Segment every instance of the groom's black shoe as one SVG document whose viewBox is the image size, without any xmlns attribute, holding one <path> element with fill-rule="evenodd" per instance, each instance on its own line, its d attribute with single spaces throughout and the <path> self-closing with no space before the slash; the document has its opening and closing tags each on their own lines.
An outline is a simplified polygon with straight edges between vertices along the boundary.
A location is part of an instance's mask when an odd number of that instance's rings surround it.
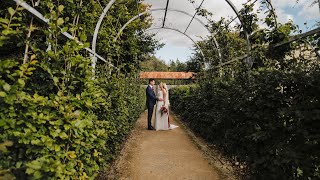
<svg viewBox="0 0 320 180">
<path fill-rule="evenodd" d="M 155 130 L 153 126 L 149 127 L 148 126 L 148 130 Z"/>
</svg>

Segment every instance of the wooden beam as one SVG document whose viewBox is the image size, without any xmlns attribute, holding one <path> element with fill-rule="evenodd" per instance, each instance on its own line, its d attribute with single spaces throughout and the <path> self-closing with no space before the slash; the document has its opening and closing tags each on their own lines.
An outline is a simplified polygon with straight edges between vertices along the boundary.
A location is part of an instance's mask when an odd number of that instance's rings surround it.
<svg viewBox="0 0 320 180">
<path fill-rule="evenodd" d="M 180 79 L 194 79 L 194 77 L 195 73 L 191 72 L 141 72 L 140 75 L 140 79 L 175 79 L 173 80 Z"/>
</svg>

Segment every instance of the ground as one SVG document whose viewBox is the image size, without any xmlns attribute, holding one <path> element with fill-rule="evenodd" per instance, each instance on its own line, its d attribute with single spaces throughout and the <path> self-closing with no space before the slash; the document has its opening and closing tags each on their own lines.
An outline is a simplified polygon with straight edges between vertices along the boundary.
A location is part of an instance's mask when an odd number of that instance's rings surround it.
<svg viewBox="0 0 320 180">
<path fill-rule="evenodd" d="M 124 146 L 119 157 L 111 171 L 106 174 L 104 179 L 150 179 L 154 180 L 161 179 L 205 179 L 216 180 L 235 179 L 232 167 L 219 155 L 206 145 L 201 139 L 196 137 L 191 131 L 182 124 L 176 116 L 171 116 L 171 123 L 180 126 L 174 130 L 164 131 L 151 131 L 146 129 L 147 125 L 147 112 L 143 112 L 137 122 L 132 132 Z"/>
</svg>

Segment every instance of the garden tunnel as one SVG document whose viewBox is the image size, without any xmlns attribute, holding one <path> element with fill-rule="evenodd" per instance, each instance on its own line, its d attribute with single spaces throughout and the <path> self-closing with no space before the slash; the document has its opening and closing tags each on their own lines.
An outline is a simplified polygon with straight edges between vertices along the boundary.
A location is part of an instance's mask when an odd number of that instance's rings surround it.
<svg viewBox="0 0 320 180">
<path fill-rule="evenodd" d="M 1 35 L 0 43 L 1 48 L 0 97 L 1 102 L 0 123 L 1 140 L 0 145 L 0 176 L 15 173 L 18 177 L 66 179 L 94 178 L 104 167 L 111 167 L 136 120 L 145 109 L 145 89 L 141 80 L 156 78 L 171 82 L 176 78 L 182 81 L 190 79 L 190 85 L 173 89 L 170 93 L 172 108 L 189 125 L 213 146 L 218 147 L 234 162 L 245 165 L 243 170 L 255 179 L 307 179 L 311 177 L 319 177 L 319 139 L 320 95 L 320 62 L 320 22 L 317 28 L 307 29 L 304 33 L 296 31 L 294 23 L 282 24 L 283 21 L 276 17 L 271 0 L 249 0 L 240 11 L 240 0 L 184 0 L 188 5 L 192 4 L 192 14 L 176 5 L 183 0 L 144 0 L 144 2 L 163 2 L 164 7 L 142 5 L 140 0 L 70 0 L 66 1 L 36 0 L 6 0 L 1 3 L 1 11 L 5 18 L 0 18 L 0 23 L 13 34 Z M 178 71 L 178 63 L 169 67 L 159 61 L 157 57 L 147 56 L 160 46 L 158 41 L 150 39 L 157 36 L 145 34 L 156 30 L 166 36 L 172 32 L 181 34 L 196 51 L 195 58 L 184 66 L 190 65 L 196 70 L 198 80 L 189 72 L 153 72 L 160 69 Z M 248 22 L 244 12 L 248 6 L 261 3 L 267 8 L 269 22 L 273 24 L 258 31 Z M 228 8 L 221 20 L 211 19 L 206 22 L 202 13 L 216 11 L 202 11 L 207 3 L 223 3 Z M 159 25 L 146 18 L 153 17 L 154 13 L 160 13 Z M 209 69 L 202 70 L 202 60 L 213 61 Z M 146 77 L 137 76 L 141 69 L 151 69 Z M 207 39 L 191 34 L 200 31 L 209 35 Z M 273 41 L 278 32 L 285 37 Z M 12 17 L 16 18 L 17 24 L 10 25 Z M 248 15 L 258 15 L 250 9 Z M 180 16 L 188 18 L 183 24 Z M 294 56 L 296 52 L 300 53 L 298 58 Z M 153 61 L 160 62 L 158 67 Z M 60 12 L 53 18 L 53 13 Z M 304 52 L 311 56 L 304 57 Z M 273 1 L 274 5 L 281 1 Z M 172 16 L 172 12 L 180 15 Z M 193 1 L 199 2 L 194 6 Z"/>
<path fill-rule="evenodd" d="M 195 8 L 196 12 L 192 15 L 185 11 L 173 8 L 169 8 L 169 4 L 170 0 L 166 0 L 166 4 L 165 8 L 158 8 L 150 9 L 144 12 L 139 12 L 138 4 L 143 2 L 136 0 L 137 4 L 137 10 L 138 14 L 132 18 L 121 27 L 114 39 L 116 41 L 121 35 L 124 29 L 132 22 L 142 16 L 151 12 L 158 11 L 164 11 L 164 16 L 162 22 L 162 26 L 158 27 L 152 27 L 145 32 L 157 29 L 165 29 L 173 31 L 182 34 L 186 37 L 192 41 L 197 48 L 204 59 L 205 59 L 203 51 L 194 39 L 186 33 L 190 25 L 194 19 L 200 23 L 209 33 L 209 34 L 213 36 L 212 45 L 217 51 L 220 59 L 219 67 L 236 61 L 245 59 L 245 61 L 250 67 L 253 62 L 253 58 L 250 57 L 251 50 L 251 46 L 250 37 L 252 33 L 250 34 L 246 28 L 245 23 L 243 19 L 240 15 L 240 11 L 236 7 L 234 3 L 230 0 L 222 0 L 226 3 L 236 16 L 226 25 L 228 26 L 237 19 L 241 25 L 244 35 L 245 40 L 247 45 L 246 48 L 247 50 L 246 55 L 237 58 L 226 62 L 222 62 L 220 49 L 219 44 L 215 37 L 215 36 L 219 30 L 212 32 L 210 30 L 204 22 L 200 20 L 197 16 L 201 7 L 205 0 L 201 0 L 201 2 L 199 6 Z M 84 48 L 91 54 L 92 62 L 92 66 L 94 70 L 95 68 L 97 59 L 101 60 L 107 63 L 106 59 L 99 55 L 96 51 L 97 38 L 99 33 L 100 27 L 105 17 L 112 6 L 116 4 L 117 0 L 110 0 L 103 10 L 96 24 L 91 45 L 93 48 Z M 170 27 L 165 26 L 167 13 L 171 11 L 176 12 L 183 14 L 187 16 L 192 17 L 184 32 L 176 28 Z M 19 4 L 35 16 L 46 23 L 49 21 L 39 12 L 28 4 L 20 0 L 12 0 Z M 295 41 L 315 34 L 320 32 L 320 28 L 316 28 L 303 34 L 295 36 L 288 40 L 287 41 L 276 44 L 275 47 Z M 277 17 L 275 14 L 275 10 L 272 5 L 271 0 L 265 0 L 264 2 L 269 8 L 273 14 L 274 18 L 275 24 L 277 24 Z M 63 35 L 70 39 L 76 39 L 68 33 L 64 31 Z M 311 48 L 316 51 L 317 56 L 319 56 L 319 52 L 315 48 L 313 44 L 308 43 Z M 254 5 L 258 0 L 254 0 L 250 5 Z M 109 63 L 110 67 L 118 68 Z M 83 44 L 83 43 L 78 41 L 78 43 Z M 100 6 L 102 7 L 99 1 Z"/>
<path fill-rule="evenodd" d="M 119 37 L 121 33 L 127 26 L 129 24 L 136 19 L 143 15 L 153 11 L 165 11 L 165 14 L 163 19 L 162 28 L 166 27 L 165 26 L 166 16 L 168 11 L 176 11 L 182 13 L 186 15 L 191 16 L 190 14 L 184 11 L 180 11 L 176 9 L 172 9 L 168 8 L 170 0 L 166 0 L 166 7 L 164 8 L 156 9 L 152 9 L 145 12 L 140 13 L 134 17 L 129 20 L 126 24 L 124 24 L 117 34 L 115 40 Z M 96 45 L 98 33 L 102 22 L 108 11 L 111 7 L 116 1 L 117 0 L 111 0 L 108 4 L 104 9 L 96 25 L 93 37 L 92 44 L 92 48 L 93 52 L 96 52 Z M 193 40 L 187 35 L 185 33 L 189 27 L 189 26 L 193 20 L 194 19 L 195 19 L 200 22 L 202 26 L 206 27 L 206 28 L 210 33 L 210 31 L 202 21 L 197 18 L 196 19 L 197 12 L 197 10 L 194 15 L 192 17 L 189 24 L 184 32 L 180 32 L 179 30 L 175 30 L 178 32 L 183 34 L 190 39 L 196 44 L 194 40 Z M 225 1 L 231 8 L 236 15 L 242 25 L 244 26 L 244 24 L 240 17 L 239 12 L 233 3 L 229 0 L 225 0 Z M 246 38 L 247 44 L 247 52 L 249 55 L 251 48 L 251 43 L 250 45 L 249 35 L 246 29 L 244 27 L 245 38 Z M 219 45 L 214 36 L 213 35 L 213 40 L 215 47 L 217 50 L 220 57 L 221 58 L 221 55 L 219 49 Z M 95 67 L 96 59 L 94 55 L 93 54 L 92 62 L 92 66 Z M 201 8 L 202 3 L 203 4 L 204 0 L 202 0 L 200 5 L 196 8 L 198 9 Z M 203 53 L 200 47 L 196 45 L 200 51 L 203 56 Z M 270 4 L 272 2 L 266 1 Z M 169 28 L 173 30 L 175 28 Z M 138 4 L 138 0 L 137 3 Z"/>
</svg>

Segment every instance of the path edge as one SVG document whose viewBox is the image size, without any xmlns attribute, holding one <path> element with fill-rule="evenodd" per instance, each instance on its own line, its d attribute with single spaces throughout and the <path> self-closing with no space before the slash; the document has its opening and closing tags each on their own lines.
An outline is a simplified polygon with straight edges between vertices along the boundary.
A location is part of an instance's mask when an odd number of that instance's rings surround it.
<svg viewBox="0 0 320 180">
<path fill-rule="evenodd" d="M 126 147 L 132 138 L 133 134 L 134 136 L 136 132 L 137 133 L 138 120 L 141 118 L 142 118 L 143 113 L 147 110 L 145 110 L 141 112 L 139 116 L 133 124 L 132 126 L 132 130 L 128 133 L 124 139 L 123 143 L 122 143 L 120 148 L 118 152 L 117 152 L 114 160 L 109 167 L 106 168 L 101 170 L 99 173 L 99 175 L 94 179 L 97 180 L 116 180 L 120 179 L 121 174 L 119 171 L 119 165 L 120 163 L 123 159 L 123 155 L 126 149 Z"/>
<path fill-rule="evenodd" d="M 170 111 L 170 115 L 174 118 L 175 121 L 179 123 L 180 127 L 184 129 L 188 136 L 191 140 L 202 153 L 204 157 L 209 163 L 217 172 L 219 176 L 219 180 L 220 179 L 226 180 L 224 179 L 233 180 L 237 180 L 240 178 L 236 178 L 236 175 L 235 170 L 230 162 L 225 159 L 221 153 L 217 150 L 209 147 L 207 142 L 202 138 L 194 133 L 181 119 L 182 119 L 180 116 L 172 111 Z"/>
</svg>

